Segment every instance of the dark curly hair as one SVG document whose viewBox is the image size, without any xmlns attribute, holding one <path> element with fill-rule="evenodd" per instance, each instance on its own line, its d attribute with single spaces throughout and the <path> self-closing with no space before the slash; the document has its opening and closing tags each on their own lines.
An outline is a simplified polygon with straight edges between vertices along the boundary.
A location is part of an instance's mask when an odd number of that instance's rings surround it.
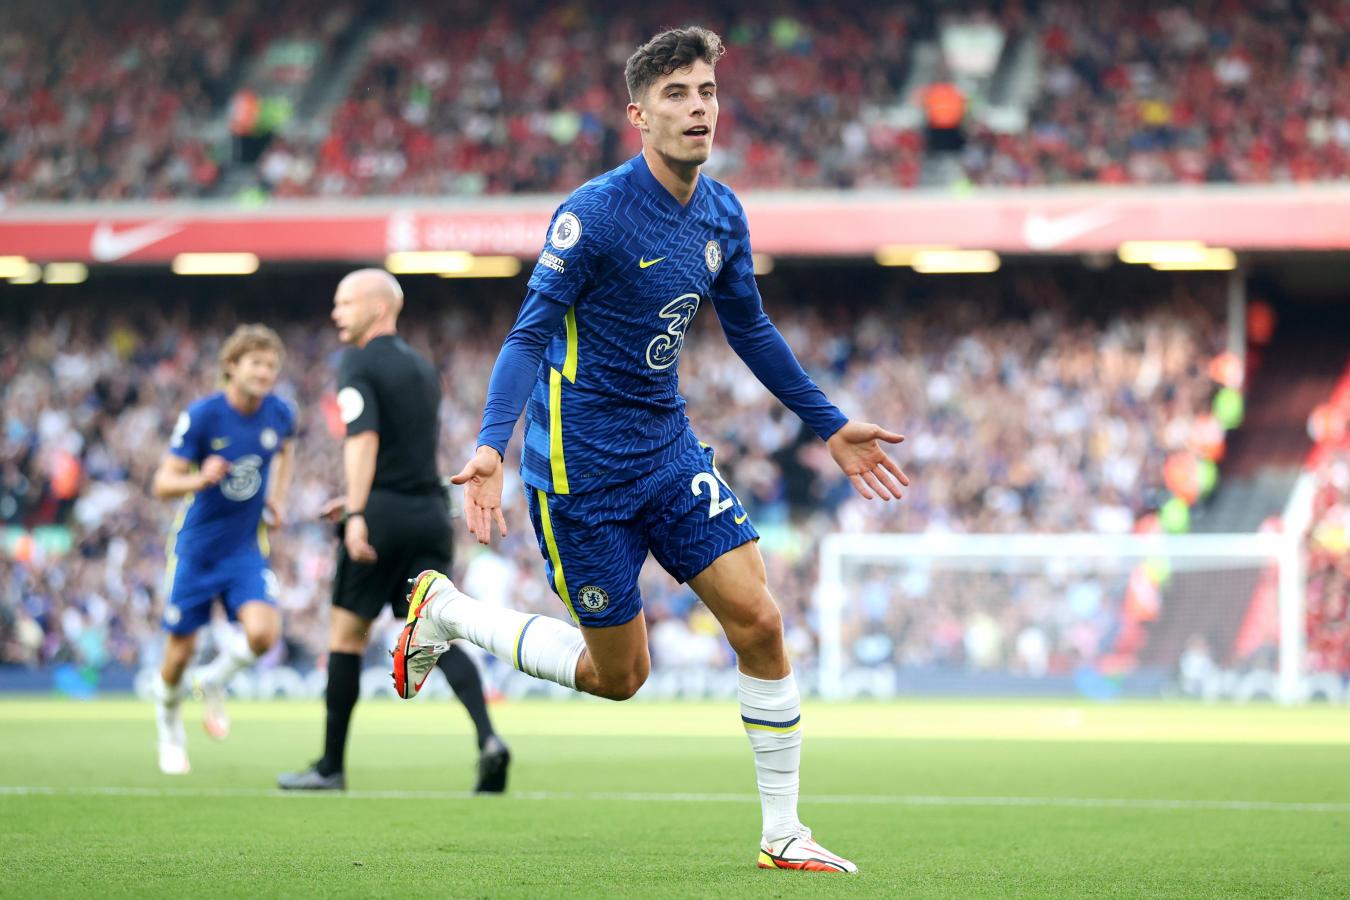
<svg viewBox="0 0 1350 900">
<path fill-rule="evenodd" d="M 689 67 L 697 60 L 703 60 L 713 67 L 725 52 L 723 42 L 715 32 L 698 26 L 667 29 L 657 34 L 635 51 L 626 62 L 625 76 L 631 101 L 636 102 L 653 83 L 677 70 Z"/>
</svg>

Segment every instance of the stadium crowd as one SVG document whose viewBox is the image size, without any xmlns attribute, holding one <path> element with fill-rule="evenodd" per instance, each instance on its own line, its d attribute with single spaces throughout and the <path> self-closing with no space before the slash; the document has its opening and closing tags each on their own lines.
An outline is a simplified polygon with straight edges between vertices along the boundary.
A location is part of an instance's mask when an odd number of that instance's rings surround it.
<svg viewBox="0 0 1350 900">
<path fill-rule="evenodd" d="M 0 7 L 0 207 L 21 202 L 88 200 L 164 200 L 209 196 L 231 159 L 227 141 L 212 141 L 209 127 L 215 119 L 224 122 L 239 89 L 245 84 L 247 64 L 275 41 L 298 34 L 322 46 L 332 46 L 355 17 L 349 5 L 300 0 L 275 7 L 253 0 L 226 3 L 210 0 L 165 3 L 137 0 L 108 4 L 16 0 Z"/>
<path fill-rule="evenodd" d="M 1086 4 L 1060 1 L 1041 4 L 1034 21 L 1043 54 L 1041 86 L 1024 131 L 1007 135 L 977 128 L 962 157 L 966 175 L 975 184 L 1020 185 L 1096 182 L 1109 184 L 1302 182 L 1346 179 L 1350 174 L 1350 49 L 1343 37 L 1350 29 L 1350 6 L 1335 0 L 1301 0 L 1297 2 L 1117 3 Z"/>
<path fill-rule="evenodd" d="M 0 8 L 0 199 L 7 202 L 185 197 L 201 196 L 215 182 L 220 168 L 206 144 L 191 135 L 227 102 L 242 39 L 257 8 L 243 3 L 232 13 L 214 14 L 195 4 L 170 17 L 157 5 L 142 1 L 112 6 L 86 5 L 74 14 L 62 4 L 19 2 Z"/>
<path fill-rule="evenodd" d="M 73 10 L 38 0 L 17 0 L 0 8 L 0 204 L 48 200 L 196 197 L 236 188 L 278 197 L 387 195 L 456 196 L 566 190 L 613 166 L 636 149 L 619 72 L 627 53 L 660 23 L 696 17 L 725 35 L 730 51 L 718 70 L 724 83 L 718 144 L 708 170 L 740 189 L 912 187 L 921 181 L 926 153 L 922 131 L 900 112 L 922 92 L 912 78 L 916 42 L 935 39 L 952 16 L 995 23 L 1005 37 L 1004 55 L 1028 39 L 1040 48 L 1039 84 L 1022 130 L 995 132 L 970 115 L 960 178 L 977 186 L 1075 183 L 1280 182 L 1344 179 L 1350 172 L 1350 53 L 1340 36 L 1350 30 L 1350 8 L 1333 0 L 1172 3 L 973 2 L 958 5 L 780 1 L 769 6 L 716 3 L 630 7 L 600 0 L 575 4 L 503 3 L 286 4 L 281 13 L 258 2 L 84 4 Z M 357 74 L 332 111 L 281 130 L 256 160 L 239 158 L 225 131 L 204 126 L 228 120 L 271 40 L 292 33 L 351 56 Z M 330 78 L 342 66 L 336 55 L 318 62 Z M 978 91 L 969 107 L 977 112 L 988 98 Z M 231 164 L 240 166 L 241 180 L 223 177 Z M 314 91 L 327 89 L 327 78 L 315 74 Z"/>
<path fill-rule="evenodd" d="M 684 350 L 682 386 L 696 431 L 719 450 L 719 466 L 754 515 L 795 654 L 809 664 L 817 649 L 812 604 L 819 538 L 829 531 L 1127 531 L 1166 496 L 1161 475 L 1166 454 L 1190 442 L 1193 422 L 1209 409 L 1213 388 L 1205 369 L 1219 342 L 1217 283 L 1155 278 L 1137 272 L 1094 273 L 1031 269 L 996 279 L 932 283 L 876 272 L 807 271 L 764 281 L 771 312 L 809 370 L 846 412 L 888 424 L 908 435 L 898 454 L 915 483 L 902 503 L 866 503 L 855 497 L 819 442 L 750 377 L 717 333 L 716 317 L 705 310 Z M 132 666 L 157 654 L 164 547 L 175 509 L 145 491 L 178 412 L 193 398 L 214 389 L 218 344 L 236 322 L 264 318 L 281 331 L 289 352 L 279 393 L 299 410 L 299 456 L 284 527 L 272 542 L 285 622 L 283 658 L 302 668 L 322 661 L 334 535 L 315 520 L 321 504 L 338 490 L 340 420 L 332 390 L 340 347 L 315 302 L 266 306 L 260 292 L 299 293 L 295 277 L 239 295 L 199 298 L 173 312 L 135 290 L 24 311 L 1 331 L 0 520 L 25 532 L 0 558 L 0 661 L 34 666 L 61 661 Z M 961 600 L 937 584 L 859 590 L 848 608 L 850 650 L 859 662 L 1040 671 L 1105 650 L 1115 600 L 1039 596 L 1024 603 L 988 595 Z M 402 331 L 441 364 L 444 380 L 442 472 L 453 472 L 471 451 L 493 358 L 513 314 L 497 286 L 414 282 Z M 486 601 L 562 616 L 545 580 L 515 474 L 508 475 L 510 536 L 488 552 L 461 537 L 459 568 L 467 589 Z M 642 582 L 657 667 L 730 666 L 731 655 L 715 623 L 693 594 L 650 563 Z"/>
<path fill-rule="evenodd" d="M 1323 456 L 1312 472 L 1315 482 L 1313 521 L 1307 544 L 1307 607 L 1309 671 L 1350 674 L 1350 442 Z"/>
</svg>

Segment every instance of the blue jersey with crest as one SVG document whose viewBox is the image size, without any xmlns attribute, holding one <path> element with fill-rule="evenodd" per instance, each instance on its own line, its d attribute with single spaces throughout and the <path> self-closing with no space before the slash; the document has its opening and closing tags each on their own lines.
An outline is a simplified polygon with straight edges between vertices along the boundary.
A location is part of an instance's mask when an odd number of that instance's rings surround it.
<svg viewBox="0 0 1350 900">
<path fill-rule="evenodd" d="M 728 187 L 701 175 L 693 196 L 684 207 L 659 183 L 641 155 L 579 188 L 555 213 L 543 252 L 528 284 L 532 291 L 567 309 L 563 325 L 548 343 L 528 405 L 522 475 L 529 486 L 560 494 L 583 492 L 641 477 L 663 466 L 696 444 L 678 388 L 677 364 L 688 327 L 700 306 L 713 301 L 724 321 L 762 318 L 744 209 Z"/>
<path fill-rule="evenodd" d="M 180 415 L 170 441 L 170 452 L 199 466 L 208 456 L 217 455 L 231 462 L 229 472 L 220 482 L 187 497 L 176 540 L 175 554 L 183 560 L 218 559 L 246 552 L 266 552 L 266 535 L 261 519 L 266 496 L 271 459 L 294 433 L 294 412 L 277 396 L 268 394 L 254 413 L 246 416 L 233 408 L 221 391 L 194 402 Z"/>
</svg>

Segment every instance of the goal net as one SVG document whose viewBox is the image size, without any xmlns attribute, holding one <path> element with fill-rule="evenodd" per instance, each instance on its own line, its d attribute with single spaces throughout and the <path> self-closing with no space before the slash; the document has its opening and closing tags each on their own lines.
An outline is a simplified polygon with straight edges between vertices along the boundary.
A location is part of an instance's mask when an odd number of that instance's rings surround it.
<svg viewBox="0 0 1350 900">
<path fill-rule="evenodd" d="M 1303 581 L 1298 543 L 1281 534 L 1224 535 L 999 534 L 829 535 L 822 544 L 817 606 L 819 691 L 826 697 L 890 696 L 897 694 L 1068 694 L 1104 697 L 1185 694 L 1207 698 L 1302 700 L 1310 690 L 1304 675 Z"/>
</svg>

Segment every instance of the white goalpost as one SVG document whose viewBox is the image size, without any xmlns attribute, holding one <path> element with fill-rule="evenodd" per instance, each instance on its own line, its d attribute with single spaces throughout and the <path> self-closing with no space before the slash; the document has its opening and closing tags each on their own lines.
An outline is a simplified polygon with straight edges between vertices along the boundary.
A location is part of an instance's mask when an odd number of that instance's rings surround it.
<svg viewBox="0 0 1350 900">
<path fill-rule="evenodd" d="M 970 685 L 972 694 L 990 685 L 1012 692 L 1019 686 L 1031 688 L 1105 672 L 1110 677 L 1150 672 L 1154 685 L 1175 682 L 1186 667 L 1203 670 L 1207 654 L 1216 672 L 1233 660 L 1235 646 L 1245 644 L 1264 670 L 1261 694 L 1292 704 L 1306 699 L 1302 528 L 1289 528 L 1285 533 L 1158 535 L 1116 534 L 831 534 L 822 543 L 816 601 L 819 691 L 827 699 L 859 695 L 858 684 L 893 684 L 898 692 L 923 681 Z"/>
</svg>

